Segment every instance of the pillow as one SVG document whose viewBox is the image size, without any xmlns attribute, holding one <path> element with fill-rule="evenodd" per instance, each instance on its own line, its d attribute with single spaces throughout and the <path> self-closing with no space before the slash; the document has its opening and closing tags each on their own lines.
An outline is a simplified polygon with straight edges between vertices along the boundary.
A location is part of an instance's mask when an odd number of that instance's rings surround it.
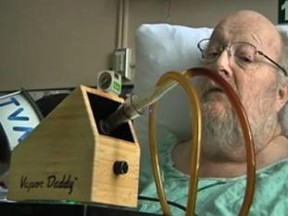
<svg viewBox="0 0 288 216">
<path fill-rule="evenodd" d="M 135 50 L 136 62 L 135 84 L 134 93 L 140 95 L 147 92 L 149 89 L 154 88 L 161 75 L 168 71 L 182 71 L 194 67 L 200 66 L 201 62 L 201 54 L 197 47 L 197 43 L 204 38 L 209 38 L 212 31 L 212 28 L 192 28 L 184 26 L 171 25 L 167 24 L 143 24 L 136 30 L 136 46 Z M 189 117 L 190 108 L 189 107 L 187 97 L 181 87 L 177 87 L 162 97 L 158 103 L 157 122 L 162 128 L 165 127 L 165 129 L 175 133 L 180 137 L 186 137 L 189 133 L 191 123 Z M 148 118 L 147 113 L 135 120 L 135 126 L 140 141 L 143 145 L 147 145 L 148 131 Z"/>
<path fill-rule="evenodd" d="M 145 94 L 149 89 L 154 88 L 161 75 L 169 71 L 180 71 L 199 66 L 201 62 L 201 54 L 197 47 L 197 43 L 204 38 L 209 38 L 212 31 L 210 28 L 193 28 L 182 26 L 163 24 L 143 24 L 136 30 L 135 47 L 135 59 L 136 63 L 135 86 L 133 92 L 138 95 Z M 159 143 L 167 136 L 174 134 L 180 139 L 184 139 L 190 135 L 190 110 L 187 97 L 181 87 L 177 87 L 167 93 L 157 102 L 158 106 L 157 113 L 157 132 Z M 148 113 L 146 110 L 145 114 L 135 119 L 134 122 L 135 129 L 141 146 L 141 181 L 144 181 L 152 176 L 151 165 L 149 154 L 148 131 Z"/>
</svg>

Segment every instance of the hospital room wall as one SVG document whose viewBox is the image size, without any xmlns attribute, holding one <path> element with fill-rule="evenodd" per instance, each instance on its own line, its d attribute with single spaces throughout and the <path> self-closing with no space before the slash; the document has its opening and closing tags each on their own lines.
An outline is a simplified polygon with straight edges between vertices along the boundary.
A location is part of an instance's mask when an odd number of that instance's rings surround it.
<svg viewBox="0 0 288 216">
<path fill-rule="evenodd" d="M 73 87 L 83 84 L 96 85 L 96 73 L 107 68 L 111 60 L 111 52 L 115 49 L 116 33 L 117 5 L 115 0 L 0 0 L 0 90 L 4 91 L 22 88 L 35 89 L 69 87 Z"/>
<path fill-rule="evenodd" d="M 111 55 L 116 46 L 117 36 L 117 12 L 119 0 L 0 0 L 0 91 L 15 89 L 22 87 L 30 89 L 74 87 L 80 84 L 95 85 L 97 72 L 111 67 L 112 60 Z M 128 47 L 134 48 L 134 40 L 135 30 L 143 23 L 166 23 L 193 26 L 212 26 L 222 17 L 234 11 L 241 9 L 253 9 L 263 13 L 275 23 L 277 23 L 277 13 L 278 1 L 263 0 L 137 0 L 130 0 L 128 14 Z"/>
<path fill-rule="evenodd" d="M 129 20 L 131 40 L 129 40 L 132 46 L 133 40 L 133 35 L 137 27 L 143 23 L 164 23 L 184 25 L 195 27 L 204 27 L 202 26 L 212 27 L 223 17 L 238 10 L 247 9 L 255 10 L 262 13 L 270 19 L 273 23 L 277 24 L 278 14 L 278 1 L 274 0 L 235 0 L 170 0 L 148 0 L 144 1 L 138 0 L 130 0 L 130 18 Z"/>
</svg>

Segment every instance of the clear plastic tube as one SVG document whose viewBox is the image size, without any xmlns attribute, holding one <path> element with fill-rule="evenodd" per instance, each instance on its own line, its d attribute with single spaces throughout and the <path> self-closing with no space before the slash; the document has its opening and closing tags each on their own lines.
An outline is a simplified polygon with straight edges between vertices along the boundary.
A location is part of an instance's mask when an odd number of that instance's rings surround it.
<svg viewBox="0 0 288 216">
<path fill-rule="evenodd" d="M 188 78 L 181 74 L 177 72 L 166 72 L 158 81 L 157 85 L 164 86 L 172 80 L 174 80 L 182 86 L 188 96 L 191 106 L 191 122 L 192 126 L 191 128 L 191 132 L 194 136 L 191 142 L 191 158 L 191 170 L 189 188 L 189 194 L 187 202 L 187 207 L 186 216 L 194 215 L 196 203 L 197 191 L 198 180 L 199 160 L 200 162 L 201 132 L 202 127 L 201 124 L 201 117 L 200 104 L 196 92 L 193 87 L 190 83 Z M 161 177 L 160 171 L 156 137 L 156 112 L 154 111 L 156 108 L 156 102 L 151 107 L 149 114 L 149 140 L 151 156 L 154 177 L 158 195 L 162 209 L 164 215 L 171 215 L 169 207 L 167 201 Z"/>
<path fill-rule="evenodd" d="M 185 78 L 195 76 L 205 76 L 211 79 L 221 87 L 222 87 L 234 108 L 240 123 L 244 137 L 247 157 L 247 178 L 245 194 L 242 205 L 239 211 L 239 216 L 247 216 L 254 197 L 255 185 L 256 166 L 254 142 L 247 116 L 244 108 L 236 93 L 228 83 L 217 74 L 209 70 L 202 68 L 193 68 L 188 70 L 184 74 L 183 79 L 175 75 L 176 72 L 167 72 L 167 74 L 160 78 L 159 85 L 165 85 L 165 82 L 168 78 L 177 80 L 184 87 L 190 98 L 190 102 L 196 106 L 194 112 L 198 113 L 198 103 L 196 97 L 186 85 L 186 81 L 182 80 Z M 189 192 L 188 195 L 186 216 L 194 214 L 197 196 L 197 192 L 198 172 L 200 156 L 199 154 L 201 142 L 200 143 L 201 129 L 201 121 L 197 118 L 201 118 L 201 115 L 197 114 L 193 122 L 197 125 L 196 131 L 193 131 L 194 136 L 193 136 L 191 152 L 191 163 Z M 156 114 L 154 110 L 156 108 L 156 104 L 152 104 L 151 108 L 149 126 L 149 136 L 151 156 L 152 160 L 153 170 L 157 191 L 162 209 L 164 215 L 171 215 L 162 183 L 161 179 L 156 139 L 156 123 L 155 125 Z"/>
</svg>

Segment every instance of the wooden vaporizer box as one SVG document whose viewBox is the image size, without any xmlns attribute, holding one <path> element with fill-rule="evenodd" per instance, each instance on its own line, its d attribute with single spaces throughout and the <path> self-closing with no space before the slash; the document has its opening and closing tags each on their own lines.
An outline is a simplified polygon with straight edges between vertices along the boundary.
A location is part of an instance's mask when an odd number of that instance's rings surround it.
<svg viewBox="0 0 288 216">
<path fill-rule="evenodd" d="M 129 207 L 137 207 L 140 150 L 133 126 L 130 121 L 122 125 L 109 135 L 101 134 L 99 127 L 99 121 L 105 118 L 115 111 L 120 104 L 123 103 L 123 99 L 115 95 L 109 94 L 96 89 L 83 86 L 77 88 L 54 109 L 32 132 L 26 139 L 15 148 L 12 154 L 9 178 L 9 184 L 8 199 L 20 201 L 27 200 L 72 200 L 82 202 L 89 202 Z M 124 167 L 124 171 L 115 171 L 115 167 L 120 169 Z"/>
</svg>

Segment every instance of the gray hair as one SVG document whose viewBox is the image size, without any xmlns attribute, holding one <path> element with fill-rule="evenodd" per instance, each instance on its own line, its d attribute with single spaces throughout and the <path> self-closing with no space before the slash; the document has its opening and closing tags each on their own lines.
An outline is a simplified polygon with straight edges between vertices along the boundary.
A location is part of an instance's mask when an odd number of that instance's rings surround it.
<svg viewBox="0 0 288 216">
<path fill-rule="evenodd" d="M 279 64 L 287 71 L 288 71 L 288 36 L 287 32 L 281 29 L 278 30 L 280 36 L 281 42 L 281 47 L 282 47 L 280 56 L 279 60 Z M 278 74 L 280 74 L 279 79 L 280 85 L 288 81 L 288 77 L 284 75 L 282 71 Z"/>
<path fill-rule="evenodd" d="M 278 29 L 281 40 L 282 47 L 280 56 L 279 60 L 279 64 L 287 71 L 288 71 L 288 37 L 287 32 L 279 28 L 280 29 Z M 281 126 L 283 135 L 286 135 L 284 136 L 288 137 L 288 106 L 287 101 L 285 105 L 279 113 L 278 115 L 278 119 Z M 281 72 L 279 71 L 278 75 L 278 79 L 277 86 L 280 87 L 284 85 L 287 85 L 288 81 L 288 77 L 283 74 L 281 70 Z"/>
</svg>

